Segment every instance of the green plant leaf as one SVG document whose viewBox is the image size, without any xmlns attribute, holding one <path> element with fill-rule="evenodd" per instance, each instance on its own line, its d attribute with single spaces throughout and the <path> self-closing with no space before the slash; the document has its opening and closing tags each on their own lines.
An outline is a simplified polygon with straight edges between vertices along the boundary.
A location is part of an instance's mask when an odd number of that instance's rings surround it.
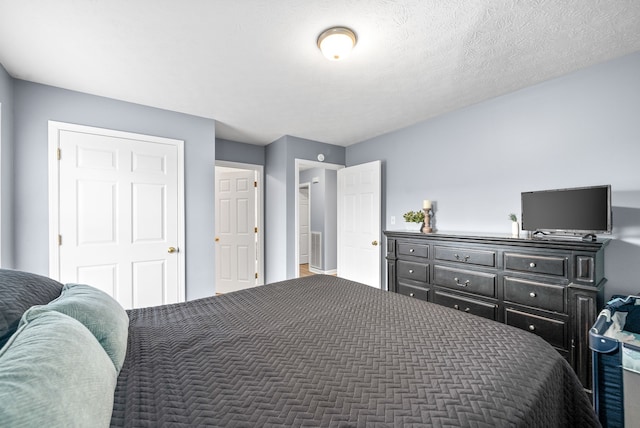
<svg viewBox="0 0 640 428">
<path fill-rule="evenodd" d="M 402 215 L 406 223 L 407 222 L 416 223 L 420 223 L 424 222 L 425 216 L 423 211 L 409 211 Z"/>
</svg>

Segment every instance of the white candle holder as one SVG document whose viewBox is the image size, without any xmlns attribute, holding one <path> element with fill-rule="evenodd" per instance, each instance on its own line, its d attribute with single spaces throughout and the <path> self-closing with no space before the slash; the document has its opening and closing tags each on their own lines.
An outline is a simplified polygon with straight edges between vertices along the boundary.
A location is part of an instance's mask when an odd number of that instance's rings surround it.
<svg viewBox="0 0 640 428">
<path fill-rule="evenodd" d="M 425 214 L 425 218 L 424 225 L 422 229 L 423 234 L 424 233 L 432 233 L 433 231 L 433 216 L 434 214 L 432 208 L 423 208 L 423 210 Z"/>
</svg>

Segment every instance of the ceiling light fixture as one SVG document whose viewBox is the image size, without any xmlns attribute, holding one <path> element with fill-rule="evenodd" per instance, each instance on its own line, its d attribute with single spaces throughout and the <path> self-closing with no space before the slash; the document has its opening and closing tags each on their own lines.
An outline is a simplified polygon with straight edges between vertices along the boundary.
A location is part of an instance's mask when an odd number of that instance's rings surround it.
<svg viewBox="0 0 640 428">
<path fill-rule="evenodd" d="M 317 40 L 317 45 L 327 59 L 334 61 L 342 60 L 347 57 L 357 42 L 356 34 L 351 29 L 344 27 L 333 27 L 320 34 Z"/>
</svg>

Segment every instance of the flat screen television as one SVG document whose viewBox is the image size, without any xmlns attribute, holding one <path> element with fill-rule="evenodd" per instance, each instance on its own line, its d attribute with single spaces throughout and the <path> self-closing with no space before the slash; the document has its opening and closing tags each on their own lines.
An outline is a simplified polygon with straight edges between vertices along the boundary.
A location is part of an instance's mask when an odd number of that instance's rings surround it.
<svg viewBox="0 0 640 428">
<path fill-rule="evenodd" d="M 597 186 L 539 191 L 522 192 L 521 196 L 522 206 L 522 230 L 537 232 L 541 234 L 579 235 L 589 236 L 601 233 L 611 233 L 612 224 L 611 203 L 611 186 L 607 185 Z"/>
</svg>

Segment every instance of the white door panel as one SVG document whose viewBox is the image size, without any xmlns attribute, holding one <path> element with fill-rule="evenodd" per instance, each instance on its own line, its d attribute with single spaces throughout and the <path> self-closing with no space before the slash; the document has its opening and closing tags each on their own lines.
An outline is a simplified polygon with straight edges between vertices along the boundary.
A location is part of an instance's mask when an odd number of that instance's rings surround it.
<svg viewBox="0 0 640 428">
<path fill-rule="evenodd" d="M 103 291 L 118 300 L 119 295 L 119 291 L 117 286 L 118 268 L 117 264 L 105 264 L 107 265 L 95 266 L 78 266 L 78 283 L 89 284 Z"/>
<path fill-rule="evenodd" d="M 77 126 L 81 129 L 59 130 L 56 144 L 62 156 L 58 162 L 58 231 L 62 238 L 57 261 L 58 278 L 63 282 L 82 282 L 95 286 L 113 296 L 126 308 L 150 306 L 184 301 L 184 255 L 180 252 L 183 238 L 182 165 L 182 142 Z M 169 247 L 177 248 L 175 252 L 168 252 Z"/>
<path fill-rule="evenodd" d="M 338 250 L 337 271 L 338 276 L 367 284 L 380 289 L 380 253 L 381 177 L 381 165 L 380 160 L 364 164 L 338 170 Z"/>
<path fill-rule="evenodd" d="M 160 260 L 141 261 L 132 263 L 132 272 L 133 282 L 132 287 L 133 307 L 140 307 L 161 305 L 175 297 L 167 295 L 166 284 L 166 266 L 167 262 L 164 258 Z"/>
<path fill-rule="evenodd" d="M 217 244 L 216 253 L 216 293 L 226 293 L 256 286 L 257 263 L 256 204 L 255 172 L 251 170 L 238 170 L 233 172 L 227 171 L 216 171 L 216 240 Z"/>
</svg>

